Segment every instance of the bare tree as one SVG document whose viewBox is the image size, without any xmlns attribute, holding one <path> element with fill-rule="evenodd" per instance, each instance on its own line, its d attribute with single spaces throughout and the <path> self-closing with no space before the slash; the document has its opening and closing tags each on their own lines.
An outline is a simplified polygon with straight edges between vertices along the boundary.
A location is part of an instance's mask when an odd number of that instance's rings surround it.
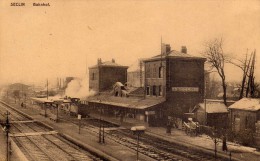
<svg viewBox="0 0 260 161">
<path fill-rule="evenodd" d="M 254 72 L 255 66 L 255 59 L 256 51 L 255 51 L 250 55 L 253 55 L 252 58 L 253 56 L 252 61 L 250 66 L 250 70 L 248 78 L 248 83 L 246 95 L 248 98 L 248 94 L 251 94 L 249 95 L 253 98 L 255 97 L 255 93 L 256 85 L 254 80 L 255 80 Z"/>
<path fill-rule="evenodd" d="M 248 51 L 247 51 L 245 59 L 243 60 L 234 59 L 229 62 L 238 67 L 243 71 L 243 75 L 242 79 L 241 88 L 239 99 L 243 98 L 245 93 L 246 98 L 247 96 L 248 98 L 250 93 L 250 97 L 255 97 L 255 90 L 257 86 L 254 81 L 255 79 L 254 73 L 255 65 L 255 55 L 256 51 L 252 52 L 249 59 L 248 58 Z"/>
<path fill-rule="evenodd" d="M 230 60 L 230 63 L 236 66 L 241 69 L 243 73 L 242 80 L 240 87 L 241 88 L 239 98 L 240 99 L 244 97 L 245 88 L 247 88 L 246 84 L 247 80 L 248 75 L 249 77 L 249 72 L 250 66 L 252 59 L 252 55 L 251 53 L 249 60 L 248 57 L 248 50 L 247 50 L 245 58 L 241 60 L 239 59 L 234 59 Z"/>
<path fill-rule="evenodd" d="M 209 63 L 211 67 L 216 69 L 219 76 L 220 76 L 222 83 L 223 92 L 223 96 L 224 104 L 227 105 L 227 101 L 226 88 L 227 88 L 226 81 L 225 70 L 224 72 L 225 63 L 228 62 L 227 56 L 225 54 L 223 50 L 223 43 L 222 39 L 215 39 L 215 40 L 207 42 L 205 45 L 205 49 L 203 53 L 203 55 L 207 58 L 207 62 Z"/>
</svg>

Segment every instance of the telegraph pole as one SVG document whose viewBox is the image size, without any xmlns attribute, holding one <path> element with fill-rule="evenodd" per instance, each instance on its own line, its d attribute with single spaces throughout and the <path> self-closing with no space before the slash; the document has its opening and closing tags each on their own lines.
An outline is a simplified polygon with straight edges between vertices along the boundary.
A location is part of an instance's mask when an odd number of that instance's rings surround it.
<svg viewBox="0 0 260 161">
<path fill-rule="evenodd" d="M 47 80 L 47 101 L 48 99 L 48 78 Z"/>
<path fill-rule="evenodd" d="M 105 143 L 104 132 L 104 128 L 103 119 L 101 119 L 102 117 L 102 108 L 104 108 L 100 106 L 99 110 L 100 110 L 99 125 L 99 141 L 98 141 L 100 144 Z M 98 101 L 101 102 L 101 101 L 102 100 Z"/>
<path fill-rule="evenodd" d="M 99 143 L 102 143 L 101 138 L 101 115 L 100 113 L 99 124 Z"/>
<path fill-rule="evenodd" d="M 6 157 L 7 161 L 11 160 L 9 158 L 9 128 L 10 130 L 9 116 L 10 114 L 8 110 L 6 113 L 7 118 L 6 116 L 6 124 L 4 128 L 6 132 L 6 139 L 7 137 L 6 142 Z"/>
</svg>

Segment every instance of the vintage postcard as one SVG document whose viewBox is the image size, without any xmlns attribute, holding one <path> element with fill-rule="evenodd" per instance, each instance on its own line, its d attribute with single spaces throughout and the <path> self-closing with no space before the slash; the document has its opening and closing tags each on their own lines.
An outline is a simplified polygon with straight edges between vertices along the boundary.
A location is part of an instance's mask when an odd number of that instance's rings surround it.
<svg viewBox="0 0 260 161">
<path fill-rule="evenodd" d="M 0 161 L 101 161 L 199 161 L 216 160 L 220 161 L 241 160 L 259 161 L 260 155 L 260 66 L 259 62 L 260 40 L 260 0 L 225 0 L 221 1 L 207 0 L 123 0 L 0 0 Z"/>
</svg>

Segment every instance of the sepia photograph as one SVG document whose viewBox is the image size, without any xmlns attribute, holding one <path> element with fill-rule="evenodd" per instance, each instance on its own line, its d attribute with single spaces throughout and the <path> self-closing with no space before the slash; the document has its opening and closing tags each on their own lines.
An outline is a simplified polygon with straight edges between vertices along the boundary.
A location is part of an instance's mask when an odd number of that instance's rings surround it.
<svg viewBox="0 0 260 161">
<path fill-rule="evenodd" d="M 0 161 L 259 161 L 260 155 L 260 5 L 260 0 L 108 0 L 0 0 Z"/>
</svg>

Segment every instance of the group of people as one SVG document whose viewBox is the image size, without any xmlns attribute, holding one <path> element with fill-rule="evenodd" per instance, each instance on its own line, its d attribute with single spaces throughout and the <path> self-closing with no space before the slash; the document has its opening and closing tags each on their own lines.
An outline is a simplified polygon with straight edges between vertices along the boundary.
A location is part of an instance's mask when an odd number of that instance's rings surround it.
<svg viewBox="0 0 260 161">
<path fill-rule="evenodd" d="M 171 128 L 175 126 L 176 126 L 176 122 L 173 120 L 171 120 L 169 119 L 166 125 L 166 132 L 167 134 L 171 134 Z M 227 143 L 227 139 L 226 135 L 223 135 L 222 140 L 222 150 L 226 152 L 228 151 Z"/>
</svg>

